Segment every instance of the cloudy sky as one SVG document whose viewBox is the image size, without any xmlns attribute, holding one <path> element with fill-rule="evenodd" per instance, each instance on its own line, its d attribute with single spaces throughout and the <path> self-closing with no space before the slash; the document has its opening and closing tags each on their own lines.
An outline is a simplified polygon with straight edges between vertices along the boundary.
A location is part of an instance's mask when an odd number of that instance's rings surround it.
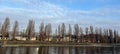
<svg viewBox="0 0 120 54">
<path fill-rule="evenodd" d="M 120 29 L 120 0 L 0 0 L 0 24 L 2 24 L 5 18 L 8 17 L 9 17 L 11 22 L 11 27 L 13 23 L 16 20 L 18 20 L 20 25 L 19 24 L 20 29 L 22 29 L 26 28 L 26 25 L 29 19 L 31 19 L 35 20 L 36 26 L 36 30 L 38 30 L 39 25 L 41 22 L 48 23 L 52 23 L 52 26 L 55 27 L 59 24 L 64 22 L 67 26 L 69 24 L 73 25 L 77 23 L 78 24 L 82 27 L 84 27 L 92 25 L 96 27 L 109 28 L 111 28 L 119 31 Z"/>
</svg>

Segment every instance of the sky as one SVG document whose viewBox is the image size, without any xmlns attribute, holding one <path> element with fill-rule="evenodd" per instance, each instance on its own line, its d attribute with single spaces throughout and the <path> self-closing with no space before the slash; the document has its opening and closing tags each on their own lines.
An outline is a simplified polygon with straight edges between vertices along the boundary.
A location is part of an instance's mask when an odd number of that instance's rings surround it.
<svg viewBox="0 0 120 54">
<path fill-rule="evenodd" d="M 78 24 L 82 27 L 84 27 L 82 28 L 90 26 L 105 28 L 109 28 L 114 29 L 119 31 L 120 34 L 120 21 L 119 23 L 120 17 L 120 0 L 0 0 L 0 24 L 2 24 L 5 18 L 8 17 L 10 18 L 11 25 L 10 26 L 12 29 L 12 26 L 15 20 L 17 20 L 19 22 L 19 26 L 20 30 L 22 30 L 26 28 L 28 21 L 28 20 L 33 19 L 35 22 L 36 30 L 38 30 L 40 23 L 43 22 L 46 24 L 49 23 L 51 23 L 53 28 L 57 26 L 62 23 L 65 23 L 67 27 L 69 25 L 67 24 L 75 25 L 73 24 Z"/>
</svg>

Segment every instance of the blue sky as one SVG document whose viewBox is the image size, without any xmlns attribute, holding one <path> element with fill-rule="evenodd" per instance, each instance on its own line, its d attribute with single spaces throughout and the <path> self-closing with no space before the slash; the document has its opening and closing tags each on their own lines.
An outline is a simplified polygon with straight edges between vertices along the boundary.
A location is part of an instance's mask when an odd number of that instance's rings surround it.
<svg viewBox="0 0 120 54">
<path fill-rule="evenodd" d="M 111 28 L 119 31 L 120 27 L 120 21 L 119 23 L 120 17 L 120 0 L 0 0 L 0 21 L 1 25 L 2 23 L 6 17 L 9 17 L 11 21 L 11 27 L 13 23 L 16 20 L 18 20 L 20 25 L 19 24 L 20 29 L 25 29 L 26 27 L 26 25 L 29 19 L 31 19 L 35 20 L 36 26 L 36 30 L 37 30 L 39 26 L 38 26 L 41 22 L 48 23 L 52 23 L 52 26 L 55 27 L 59 24 L 63 23 L 63 21 L 66 25 L 70 24 L 73 25 L 77 23 L 78 24 L 82 27 L 84 27 L 92 25 L 96 27 L 109 28 Z"/>
</svg>

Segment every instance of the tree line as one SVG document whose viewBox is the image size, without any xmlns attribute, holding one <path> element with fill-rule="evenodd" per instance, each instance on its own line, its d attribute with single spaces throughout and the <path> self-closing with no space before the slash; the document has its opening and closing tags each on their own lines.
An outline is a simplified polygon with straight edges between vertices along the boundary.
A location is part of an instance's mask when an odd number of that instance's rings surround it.
<svg viewBox="0 0 120 54">
<path fill-rule="evenodd" d="M 50 23 L 46 25 L 42 22 L 40 24 L 39 28 L 39 32 L 35 32 L 35 21 L 33 20 L 29 20 L 29 21 L 25 30 L 26 31 L 19 31 L 19 25 L 18 21 L 15 21 L 13 26 L 12 31 L 8 31 L 10 30 L 10 21 L 8 17 L 7 17 L 3 23 L 0 27 L 1 40 L 2 38 L 3 40 L 7 37 L 12 36 L 12 39 L 10 40 L 16 40 L 16 38 L 15 37 L 19 35 L 19 36 L 23 36 L 27 38 L 25 39 L 29 41 L 32 37 L 36 37 L 36 40 L 41 41 L 45 41 L 45 39 L 48 39 L 49 41 L 50 37 L 53 37 L 57 39 L 56 41 L 60 42 L 64 41 L 62 39 L 66 37 L 66 41 L 67 39 L 68 41 L 69 42 L 77 42 L 82 43 L 86 42 L 97 43 L 120 43 L 120 39 L 118 31 L 110 29 L 104 29 L 95 27 L 95 29 L 93 26 L 87 27 L 84 29 L 83 28 L 78 25 L 80 24 L 76 24 L 72 27 L 70 23 L 67 28 L 65 24 L 66 23 L 63 23 L 57 26 L 57 28 L 55 30 L 55 35 L 53 35 L 53 34 L 52 30 L 53 32 L 52 25 Z M 68 40 L 67 37 L 69 38 Z"/>
</svg>

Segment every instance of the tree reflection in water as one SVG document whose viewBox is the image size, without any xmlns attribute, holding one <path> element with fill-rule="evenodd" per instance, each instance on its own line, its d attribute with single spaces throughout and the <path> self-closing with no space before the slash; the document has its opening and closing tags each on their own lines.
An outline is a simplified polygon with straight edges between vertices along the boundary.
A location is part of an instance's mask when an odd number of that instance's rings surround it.
<svg viewBox="0 0 120 54">
<path fill-rule="evenodd" d="M 120 50 L 119 47 L 1 47 L 0 50 L 0 54 L 120 54 Z"/>
</svg>

